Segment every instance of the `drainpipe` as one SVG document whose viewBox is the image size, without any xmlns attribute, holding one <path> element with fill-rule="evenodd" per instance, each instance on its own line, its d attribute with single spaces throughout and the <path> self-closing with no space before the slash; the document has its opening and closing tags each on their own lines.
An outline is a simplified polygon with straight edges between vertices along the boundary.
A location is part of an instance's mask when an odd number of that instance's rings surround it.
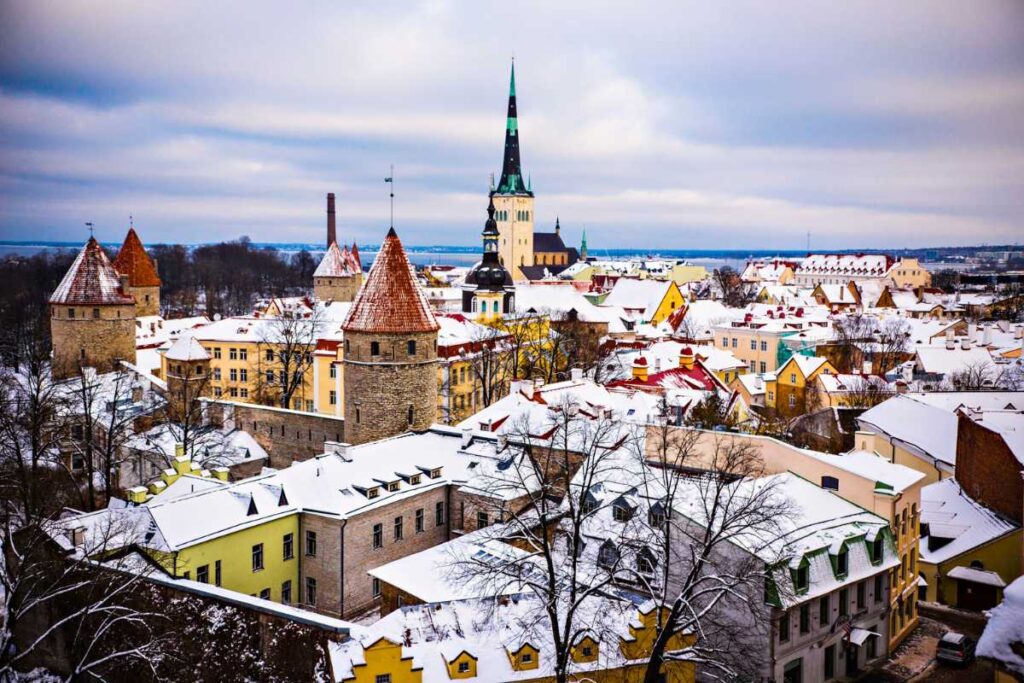
<svg viewBox="0 0 1024 683">
<path fill-rule="evenodd" d="M 345 551 L 345 531 L 347 523 L 347 518 L 342 520 L 340 535 L 340 556 L 339 579 L 339 617 L 344 619 L 344 599 Z"/>
</svg>

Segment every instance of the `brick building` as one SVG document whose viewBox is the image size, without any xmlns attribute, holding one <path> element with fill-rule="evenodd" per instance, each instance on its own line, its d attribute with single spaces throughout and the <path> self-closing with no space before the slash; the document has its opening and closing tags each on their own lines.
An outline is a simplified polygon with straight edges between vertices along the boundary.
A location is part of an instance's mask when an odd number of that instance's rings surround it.
<svg viewBox="0 0 1024 683">
<path fill-rule="evenodd" d="M 956 478 L 967 495 L 999 515 L 1020 525 L 1024 520 L 1024 440 L 1020 437 L 1024 430 L 1024 413 L 1017 411 L 972 411 L 969 407 L 957 410 Z"/>
</svg>

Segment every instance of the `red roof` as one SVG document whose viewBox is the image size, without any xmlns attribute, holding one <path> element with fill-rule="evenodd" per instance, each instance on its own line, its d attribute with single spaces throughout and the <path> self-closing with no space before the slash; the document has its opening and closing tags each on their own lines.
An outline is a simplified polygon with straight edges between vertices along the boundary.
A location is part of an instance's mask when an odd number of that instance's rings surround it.
<svg viewBox="0 0 1024 683">
<path fill-rule="evenodd" d="M 430 309 L 426 299 L 416 281 L 410 264 L 399 239 L 392 227 L 387 235 L 365 280 L 356 297 L 342 326 L 343 331 L 391 333 L 434 332 L 440 328 Z"/>
<path fill-rule="evenodd" d="M 134 287 L 159 287 L 161 283 L 155 265 L 144 248 L 134 229 L 130 228 L 113 264 L 116 271 L 129 277 L 129 284 Z"/>
<path fill-rule="evenodd" d="M 361 267 L 358 260 L 358 254 L 353 255 L 347 248 L 339 249 L 337 242 L 332 242 L 314 273 L 314 277 L 350 277 L 358 274 Z"/>
<path fill-rule="evenodd" d="M 122 291 L 118 275 L 106 254 L 95 238 L 91 237 L 81 251 L 48 301 L 52 304 L 79 305 L 121 305 L 134 303 L 134 297 Z"/>
</svg>

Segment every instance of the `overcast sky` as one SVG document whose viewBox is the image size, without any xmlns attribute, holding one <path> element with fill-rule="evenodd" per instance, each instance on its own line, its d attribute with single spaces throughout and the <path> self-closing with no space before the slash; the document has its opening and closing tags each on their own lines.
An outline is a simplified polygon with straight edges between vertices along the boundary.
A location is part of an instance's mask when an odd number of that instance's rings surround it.
<svg viewBox="0 0 1024 683">
<path fill-rule="evenodd" d="M 83 240 L 91 219 L 101 240 L 120 240 L 132 215 L 144 241 L 205 242 L 248 235 L 255 241 L 320 241 L 324 233 L 324 194 L 336 191 L 341 237 L 379 243 L 388 222 L 386 174 L 396 165 L 396 229 L 410 244 L 477 244 L 485 213 L 489 174 L 500 172 L 510 57 L 515 55 L 523 164 L 535 190 L 538 228 L 549 229 L 559 215 L 567 242 L 576 243 L 585 225 L 591 248 L 804 248 L 809 230 L 814 248 L 920 246 L 1024 241 L 1024 2 L 1017 0 L 833 2 L 481 2 L 64 2 L 0 0 L 0 238 Z"/>
</svg>

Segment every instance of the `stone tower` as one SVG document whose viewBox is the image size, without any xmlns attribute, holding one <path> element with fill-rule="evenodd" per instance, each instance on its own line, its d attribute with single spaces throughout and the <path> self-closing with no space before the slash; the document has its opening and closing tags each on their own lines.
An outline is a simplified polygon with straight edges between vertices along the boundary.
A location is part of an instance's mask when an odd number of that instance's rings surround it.
<svg viewBox="0 0 1024 683">
<path fill-rule="evenodd" d="M 439 327 L 415 278 L 410 264 L 395 231 L 391 228 L 342 326 L 344 337 L 343 363 L 345 438 L 349 443 L 358 444 L 407 432 L 427 429 L 435 420 L 437 401 L 437 344 Z"/>
<path fill-rule="evenodd" d="M 128 275 L 119 275 L 96 239 L 91 236 L 49 300 L 53 358 L 52 371 L 56 379 L 77 375 L 82 367 L 94 367 L 98 373 L 113 370 L 119 360 L 135 361 L 135 325 L 136 307 L 135 300 L 128 290 Z"/>
<path fill-rule="evenodd" d="M 500 236 L 499 249 L 499 260 L 511 273 L 514 280 L 518 281 L 526 279 L 519 267 L 534 265 L 534 194 L 522 174 L 518 130 L 514 67 L 513 63 L 510 83 L 502 174 L 497 188 L 492 189 L 491 194 L 496 211 L 496 222 Z"/>
<path fill-rule="evenodd" d="M 158 275 L 156 265 L 145 250 L 133 227 L 131 227 L 113 263 L 114 268 L 121 276 L 128 275 L 128 293 L 134 297 L 136 302 L 136 316 L 160 315 L 160 290 L 161 282 Z"/>
<path fill-rule="evenodd" d="M 181 421 L 188 413 L 197 399 L 210 394 L 210 355 L 194 337 L 188 334 L 182 334 L 164 354 L 164 364 L 168 402 L 172 420 Z"/>
<path fill-rule="evenodd" d="M 354 244 L 351 252 L 347 247 L 340 249 L 335 241 L 329 246 L 313 275 L 314 289 L 314 298 L 319 301 L 339 301 L 344 302 L 353 301 L 362 281 L 362 273 L 357 251 Z"/>
<path fill-rule="evenodd" d="M 498 254 L 498 243 L 500 238 L 495 219 L 496 209 L 492 198 L 488 207 L 488 217 L 482 234 L 483 242 L 483 251 L 482 260 L 472 267 L 465 279 L 462 296 L 462 309 L 465 314 L 474 318 L 480 323 L 487 324 L 501 319 L 502 315 L 513 312 L 515 290 L 512 278 L 507 269 L 500 264 Z"/>
</svg>

